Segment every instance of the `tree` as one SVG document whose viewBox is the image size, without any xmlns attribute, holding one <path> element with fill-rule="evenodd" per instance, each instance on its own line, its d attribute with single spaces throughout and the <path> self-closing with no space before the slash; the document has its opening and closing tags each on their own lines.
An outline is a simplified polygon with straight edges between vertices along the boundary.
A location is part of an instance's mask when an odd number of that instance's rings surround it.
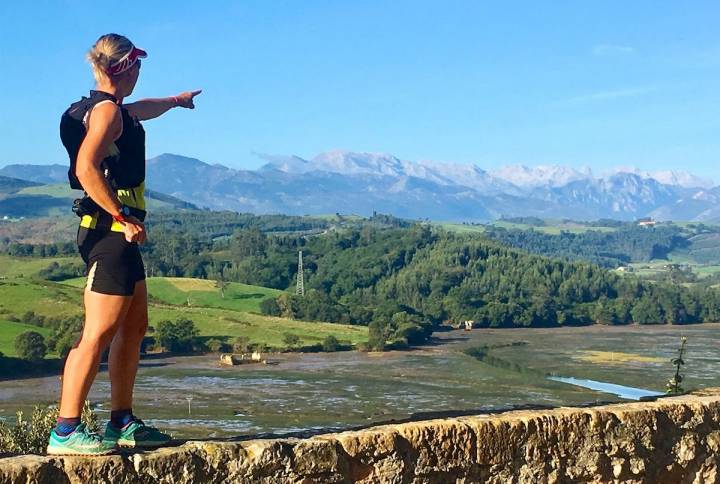
<svg viewBox="0 0 720 484">
<path fill-rule="evenodd" d="M 217 278 L 216 281 L 215 287 L 220 289 L 222 299 L 223 297 L 224 299 L 225 291 L 226 287 L 227 288 L 228 284 L 224 279 L 221 273 Z"/>
<path fill-rule="evenodd" d="M 161 321 L 157 326 L 155 335 L 162 347 L 171 352 L 188 352 L 193 351 L 198 344 L 198 337 L 199 333 L 193 322 L 187 319 L 180 319 L 176 322 L 168 321 Z"/>
<path fill-rule="evenodd" d="M 289 333 L 285 333 L 283 338 L 283 342 L 289 347 L 291 348 L 299 344 L 300 340 L 299 336 Z"/>
<path fill-rule="evenodd" d="M 633 321 L 637 324 L 659 324 L 663 323 L 664 319 L 659 306 L 656 301 L 648 297 L 642 297 L 635 305 L 632 310 L 631 313 Z"/>
<path fill-rule="evenodd" d="M 15 340 L 15 348 L 20 358 L 33 362 L 39 362 L 44 358 L 47 352 L 47 347 L 45 343 L 44 338 L 40 333 L 33 331 L 28 331 L 18 335 Z"/>
<path fill-rule="evenodd" d="M 281 309 L 278 303 L 275 298 L 268 298 L 261 301 L 260 306 L 261 311 L 263 315 L 277 316 L 281 316 Z"/>
<path fill-rule="evenodd" d="M 387 324 L 379 320 L 373 320 L 368 327 L 368 345 L 371 350 L 380 351 L 384 350 L 387 337 L 386 332 Z"/>
</svg>

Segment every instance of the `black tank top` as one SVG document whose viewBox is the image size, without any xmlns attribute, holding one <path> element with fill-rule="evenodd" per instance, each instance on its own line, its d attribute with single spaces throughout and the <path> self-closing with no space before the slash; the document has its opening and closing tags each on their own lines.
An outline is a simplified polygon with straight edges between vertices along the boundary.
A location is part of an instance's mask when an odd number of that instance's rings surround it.
<svg viewBox="0 0 720 484">
<path fill-rule="evenodd" d="M 102 160 L 101 167 L 113 189 L 131 189 L 139 186 L 145 181 L 145 132 L 140 122 L 132 117 L 124 107 L 120 104 L 123 126 L 121 136 L 115 141 L 106 157 Z M 68 174 L 70 184 L 73 189 L 84 189 L 76 175 L 76 165 L 78 152 L 86 134 L 85 118 L 94 106 L 102 101 L 109 100 L 117 104 L 117 99 L 112 95 L 105 92 L 92 90 L 89 97 L 84 97 L 79 101 L 72 104 L 63 114 L 61 118 L 60 129 L 61 140 L 67 151 L 70 159 L 70 167 Z"/>
</svg>

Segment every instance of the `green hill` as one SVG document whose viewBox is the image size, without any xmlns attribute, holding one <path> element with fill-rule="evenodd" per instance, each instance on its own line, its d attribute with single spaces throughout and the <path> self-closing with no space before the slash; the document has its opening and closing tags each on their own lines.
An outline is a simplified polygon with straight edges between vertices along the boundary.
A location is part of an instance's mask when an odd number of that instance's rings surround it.
<svg viewBox="0 0 720 484">
<path fill-rule="evenodd" d="M 251 343 L 259 343 L 274 347 L 285 347 L 284 336 L 288 333 L 299 336 L 302 346 L 322 342 L 325 337 L 332 335 L 342 342 L 355 345 L 367 339 L 367 328 L 333 323 L 297 321 L 285 318 L 271 317 L 258 314 L 260 301 L 268 297 L 272 297 L 282 292 L 274 289 L 235 283 L 227 284 L 224 297 L 213 281 L 197 279 L 165 278 L 149 278 L 148 285 L 151 296 L 149 311 L 150 325 L 153 326 L 164 320 L 191 319 L 199 330 L 201 336 L 232 340 L 241 336 L 247 337 Z M 20 333 L 29 329 L 48 335 L 49 329 L 8 321 L 12 318 L 20 319 L 30 311 L 45 318 L 76 316 L 82 315 L 82 290 L 86 278 L 78 278 L 56 283 L 37 278 L 37 272 L 55 262 L 67 262 L 69 258 L 16 258 L 0 255 L 0 266 L 7 268 L 0 280 L 0 350 L 8 356 L 14 356 L 14 338 Z"/>
<path fill-rule="evenodd" d="M 8 194 L 15 193 L 25 188 L 35 186 L 40 184 L 30 181 L 9 177 L 4 176 L 0 176 L 0 196 L 3 194 Z"/>
<path fill-rule="evenodd" d="M 0 353 L 6 356 L 16 356 L 16 353 L 14 345 L 15 338 L 20 334 L 29 331 L 34 331 L 39 333 L 46 338 L 51 335 L 51 330 L 24 323 L 14 322 L 0 319 Z"/>
<path fill-rule="evenodd" d="M 282 291 L 275 289 L 236 283 L 227 283 L 223 294 L 216 285 L 216 281 L 191 278 L 153 277 L 147 279 L 148 291 L 150 296 L 155 302 L 178 306 L 214 308 L 245 312 L 260 312 L 260 304 L 264 299 L 277 297 Z M 63 284 L 81 288 L 85 283 L 85 277 L 63 280 Z"/>
<path fill-rule="evenodd" d="M 72 190 L 67 183 L 47 185 L 42 185 L 22 180 L 17 180 L 6 177 L 0 177 L 0 194 L 7 193 L 4 197 L 0 198 L 0 218 L 7 216 L 12 218 L 54 216 L 66 214 L 71 214 L 72 200 L 82 196 L 82 191 Z M 154 211 L 177 209 L 197 209 L 193 204 L 183 201 L 175 197 L 147 189 L 146 194 L 147 210 Z M 4 188 L 6 184 L 9 188 Z"/>
</svg>

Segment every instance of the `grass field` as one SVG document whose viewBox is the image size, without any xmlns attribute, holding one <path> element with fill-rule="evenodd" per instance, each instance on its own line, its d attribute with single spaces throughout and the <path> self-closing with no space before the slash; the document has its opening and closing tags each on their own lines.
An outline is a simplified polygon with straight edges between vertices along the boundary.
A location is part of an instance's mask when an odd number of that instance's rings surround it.
<svg viewBox="0 0 720 484">
<path fill-rule="evenodd" d="M 681 256 L 679 257 L 672 256 L 667 260 L 652 260 L 648 262 L 632 263 L 630 265 L 633 269 L 633 273 L 642 277 L 658 275 L 668 271 L 665 266 L 671 263 L 677 264 L 688 265 L 695 274 L 701 279 L 720 273 L 720 265 L 714 264 L 700 264 L 693 262 L 689 258 Z"/>
<path fill-rule="evenodd" d="M 485 233 L 485 225 L 468 225 L 459 223 L 445 222 L 434 224 L 450 232 L 465 233 Z"/>
<path fill-rule="evenodd" d="M 169 278 L 149 278 L 148 284 L 149 291 L 155 302 L 151 302 L 149 309 L 150 325 L 157 325 L 160 321 L 187 318 L 193 320 L 201 336 L 223 338 L 231 341 L 240 336 L 245 336 L 253 343 L 260 343 L 275 347 L 284 347 L 283 339 L 286 333 L 297 335 L 303 346 L 320 342 L 327 336 L 334 335 L 341 343 L 356 344 L 367 340 L 367 328 L 355 326 L 318 322 L 297 321 L 285 318 L 270 317 L 259 314 L 261 300 L 280 294 L 280 290 L 229 282 L 223 298 L 214 281 L 195 279 Z M 3 256 L 0 262 L 9 275 L 0 281 L 0 350 L 9 355 L 14 354 L 14 339 L 27 325 L 2 321 L 9 316 L 20 317 L 28 311 L 47 317 L 62 317 L 82 314 L 82 289 L 85 283 L 85 277 L 56 283 L 29 277 L 52 262 L 65 260 L 67 258 L 15 258 Z"/>
<path fill-rule="evenodd" d="M 151 297 L 161 302 L 175 306 L 206 307 L 225 309 L 244 312 L 260 312 L 260 302 L 265 299 L 279 295 L 282 291 L 274 289 L 237 283 L 228 283 L 223 297 L 219 288 L 215 287 L 216 282 L 212 280 L 185 278 L 154 277 L 147 279 L 148 290 Z M 78 288 L 83 288 L 87 279 L 83 277 L 63 281 L 63 284 Z"/>
<path fill-rule="evenodd" d="M 14 345 L 15 338 L 20 334 L 27 331 L 35 331 L 47 338 L 50 334 L 50 330 L 23 323 L 13 322 L 0 319 L 0 352 L 6 356 L 17 356 Z"/>
<path fill-rule="evenodd" d="M 61 184 L 44 185 L 29 187 L 23 189 L 17 192 L 18 194 L 29 195 L 44 195 L 61 198 L 77 198 L 82 196 L 82 191 L 72 190 L 66 182 Z"/>
<path fill-rule="evenodd" d="M 0 255 L 0 277 L 13 278 L 34 276 L 41 270 L 47 267 L 53 262 L 57 262 L 61 264 L 71 262 L 78 262 L 79 257 L 66 257 L 44 258 L 18 258 L 5 255 Z"/>
<path fill-rule="evenodd" d="M 449 231 L 464 233 L 483 233 L 488 225 L 508 229 L 528 230 L 532 229 L 536 231 L 552 235 L 558 235 L 563 231 L 575 233 L 579 233 L 586 232 L 591 230 L 605 232 L 611 232 L 617 230 L 611 227 L 591 226 L 586 226 L 570 222 L 566 222 L 547 220 L 545 226 L 533 226 L 526 224 L 515 223 L 501 220 L 497 220 L 485 225 L 467 225 L 460 223 L 444 222 L 435 224 Z"/>
</svg>

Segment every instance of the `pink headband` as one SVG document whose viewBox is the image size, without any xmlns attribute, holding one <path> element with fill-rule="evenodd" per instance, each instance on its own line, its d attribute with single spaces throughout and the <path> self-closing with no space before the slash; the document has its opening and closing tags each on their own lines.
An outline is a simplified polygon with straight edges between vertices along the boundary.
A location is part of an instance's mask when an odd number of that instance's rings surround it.
<svg viewBox="0 0 720 484">
<path fill-rule="evenodd" d="M 131 50 L 120 59 L 116 62 L 110 65 L 107 72 L 111 75 L 116 75 L 121 73 L 129 69 L 136 63 L 139 58 L 146 58 L 148 54 L 144 50 L 137 48 L 133 46 Z"/>
</svg>

